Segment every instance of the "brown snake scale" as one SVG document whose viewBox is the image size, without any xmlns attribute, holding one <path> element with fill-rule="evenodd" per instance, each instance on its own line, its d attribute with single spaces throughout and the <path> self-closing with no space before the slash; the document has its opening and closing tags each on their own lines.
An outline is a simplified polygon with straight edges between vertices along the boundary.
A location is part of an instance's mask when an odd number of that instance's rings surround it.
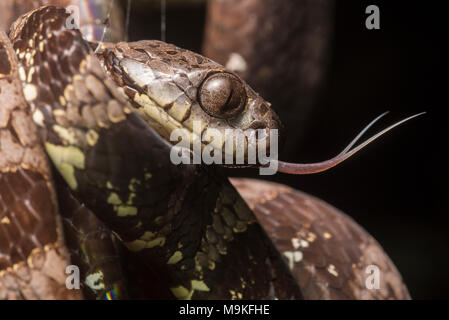
<svg viewBox="0 0 449 320">
<path fill-rule="evenodd" d="M 113 298 L 243 299 L 406 299 L 410 297 L 398 271 L 377 242 L 348 216 L 320 200 L 282 185 L 247 179 L 232 179 L 232 186 L 219 168 L 187 165 L 174 167 L 168 159 L 169 145 L 151 127 L 164 136 L 172 129 L 151 112 L 153 106 L 164 111 L 182 124 L 201 117 L 211 126 L 223 128 L 230 123 L 236 127 L 277 127 L 278 120 L 265 101 L 239 78 L 205 57 L 158 41 L 102 45 L 98 53 L 102 65 L 77 30 L 67 29 L 64 24 L 67 15 L 64 9 L 47 7 L 34 10 L 18 19 L 8 37 L 1 31 L 0 40 L 0 299 L 66 299 L 97 298 Z M 226 121 L 207 112 L 202 112 L 203 104 L 214 104 L 214 99 L 203 96 L 205 81 L 211 71 L 239 90 L 231 103 L 240 104 L 238 111 L 242 116 Z M 150 67 L 163 81 L 137 85 L 140 80 L 121 64 L 125 58 Z M 73 264 L 79 266 L 83 281 L 82 290 L 67 290 L 65 268 Z M 370 290 L 365 287 L 366 267 L 376 265 L 381 271 L 380 290 Z M 180 106 L 188 106 L 181 114 Z M 238 99 L 244 92 L 248 97 Z"/>
<path fill-rule="evenodd" d="M 49 164 L 35 132 L 35 128 L 30 117 L 26 111 L 26 104 L 19 90 L 17 63 L 13 48 L 1 46 L 2 57 L 8 57 L 11 68 L 8 75 L 0 77 L 1 96 L 0 135 L 1 142 L 0 157 L 2 171 L 0 177 L 1 182 L 0 262 L 0 299 L 79 298 L 80 292 L 66 290 L 64 269 L 69 263 L 69 255 L 63 244 L 61 223 L 57 214 L 56 197 L 53 188 Z M 0 39 L 3 44 L 8 43 L 6 35 L 1 32 Z"/>
<path fill-rule="evenodd" d="M 407 289 L 397 276 L 398 272 L 396 268 L 382 250 L 376 240 L 346 215 L 323 201 L 299 191 L 279 184 L 243 179 L 232 179 L 233 183 L 252 209 L 279 250 L 293 260 L 291 265 L 305 297 L 309 299 L 370 299 L 405 298 L 409 297 Z M 378 266 L 383 276 L 381 290 L 365 290 L 365 268 L 371 265 Z M 301 263 L 294 261 L 294 251 L 301 252 Z M 251 190 L 256 187 L 257 193 Z"/>
</svg>

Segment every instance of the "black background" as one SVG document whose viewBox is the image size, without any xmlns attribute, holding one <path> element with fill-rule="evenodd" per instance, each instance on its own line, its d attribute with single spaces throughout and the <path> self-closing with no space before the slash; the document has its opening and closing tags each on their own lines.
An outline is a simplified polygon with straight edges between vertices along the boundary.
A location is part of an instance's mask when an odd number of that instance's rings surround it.
<svg viewBox="0 0 449 320">
<path fill-rule="evenodd" d="M 308 123 L 305 141 L 297 151 L 296 162 L 316 162 L 335 156 L 371 119 L 388 110 L 392 111 L 377 129 L 424 110 L 427 114 L 404 125 L 383 137 L 358 155 L 328 172 L 307 176 L 291 176 L 278 174 L 271 179 L 294 187 L 319 197 L 349 214 L 379 241 L 401 272 L 413 298 L 421 299 L 448 298 L 449 278 L 449 215 L 447 167 L 448 161 L 448 119 L 443 112 L 448 106 L 446 98 L 447 72 L 443 70 L 443 45 L 448 39 L 442 1 L 373 1 L 337 0 L 329 66 L 323 90 Z M 203 33 L 205 11 L 204 4 L 192 7 L 167 7 L 167 41 L 200 53 Z M 160 39 L 160 11 L 156 8 L 146 11 L 132 8 L 129 33 L 131 40 Z M 380 30 L 367 30 L 365 26 L 365 7 L 375 3 L 380 9 Z M 232 170 L 231 175 L 249 174 L 245 171 Z M 257 171 L 249 173 L 257 178 Z"/>
</svg>

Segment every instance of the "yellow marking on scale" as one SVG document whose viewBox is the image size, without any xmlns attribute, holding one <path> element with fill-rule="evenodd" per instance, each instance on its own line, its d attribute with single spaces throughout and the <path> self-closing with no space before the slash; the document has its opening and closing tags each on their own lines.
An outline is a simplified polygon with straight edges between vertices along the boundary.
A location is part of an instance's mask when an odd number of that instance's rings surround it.
<svg viewBox="0 0 449 320">
<path fill-rule="evenodd" d="M 238 292 L 239 291 L 229 290 L 229 292 L 231 295 L 231 300 L 243 299 L 241 298 L 243 297 L 242 293 Z"/>
<path fill-rule="evenodd" d="M 105 285 L 103 281 L 104 277 L 104 275 L 102 271 L 98 271 L 98 272 L 87 275 L 86 278 L 85 282 L 87 286 L 94 290 L 98 290 L 105 289 Z"/>
<path fill-rule="evenodd" d="M 137 191 L 136 190 L 136 185 L 141 184 L 141 181 L 135 178 L 131 178 L 130 182 L 128 186 L 129 190 L 133 192 Z"/>
<path fill-rule="evenodd" d="M 66 100 L 66 101 L 70 101 L 70 96 L 71 92 L 74 92 L 74 88 L 72 84 L 68 84 L 64 90 L 64 96 Z"/>
<path fill-rule="evenodd" d="M 33 67 L 31 67 L 28 73 L 27 82 L 31 82 L 32 81 L 32 77 L 35 72 L 35 68 Z"/>
<path fill-rule="evenodd" d="M 128 199 L 126 203 L 128 205 L 132 205 L 133 203 L 134 198 L 138 195 L 135 194 L 137 193 L 131 192 L 129 195 Z"/>
<path fill-rule="evenodd" d="M 188 100 L 180 101 L 173 101 L 173 105 L 168 112 L 171 116 L 179 122 L 181 122 L 184 118 L 190 109 L 192 104 L 187 101 Z"/>
<path fill-rule="evenodd" d="M 26 52 L 25 57 L 26 62 L 29 66 L 29 62 L 31 58 L 31 53 L 30 52 Z"/>
<path fill-rule="evenodd" d="M 173 255 L 171 256 L 167 262 L 167 264 L 175 264 L 182 260 L 183 256 L 183 255 L 181 251 L 175 251 Z"/>
<path fill-rule="evenodd" d="M 5 217 L 1 219 L 0 222 L 0 223 L 5 224 L 10 224 L 10 219 L 7 217 Z"/>
<path fill-rule="evenodd" d="M 72 146 L 60 146 L 56 145 L 46 142 L 45 147 L 46 151 L 58 170 L 61 174 L 70 187 L 71 189 L 75 190 L 77 187 L 77 183 L 75 175 L 75 168 L 84 169 L 85 165 L 85 157 L 83 153 L 79 148 Z"/>
<path fill-rule="evenodd" d="M 207 286 L 203 280 L 191 280 L 192 289 L 194 290 L 201 291 L 210 291 L 209 287 Z"/>
<path fill-rule="evenodd" d="M 169 115 L 161 108 L 156 105 L 146 94 L 135 94 L 134 101 L 143 107 L 144 114 L 158 123 L 163 124 L 164 128 L 166 128 L 168 133 L 170 133 L 176 129 L 183 129 L 183 126 Z"/>
<path fill-rule="evenodd" d="M 241 283 L 242 290 L 243 288 L 244 290 L 246 286 L 246 282 L 244 278 L 242 277 L 240 277 Z"/>
<path fill-rule="evenodd" d="M 336 277 L 338 277 L 339 274 L 338 273 L 334 265 L 332 264 L 330 264 L 327 269 L 329 273 Z"/>
<path fill-rule="evenodd" d="M 113 123 L 117 123 L 126 120 L 126 116 L 125 115 L 121 109 L 121 105 L 115 100 L 110 100 L 107 106 L 107 112 L 109 120 Z"/>
<path fill-rule="evenodd" d="M 137 208 L 132 206 L 127 206 L 121 205 L 116 208 L 117 215 L 121 217 L 138 215 L 137 214 Z"/>
<path fill-rule="evenodd" d="M 190 300 L 193 294 L 193 290 L 189 290 L 183 286 L 181 284 L 180 286 L 171 288 L 170 289 L 172 293 L 177 299 L 182 300 Z"/>
<path fill-rule="evenodd" d="M 66 115 L 66 111 L 63 109 L 54 109 L 52 112 L 55 117 L 57 116 L 64 117 Z"/>
<path fill-rule="evenodd" d="M 111 192 L 107 200 L 108 203 L 114 205 L 114 211 L 118 212 L 117 213 L 117 216 L 121 217 L 132 216 L 137 215 L 138 210 L 136 206 L 132 206 L 133 200 L 136 196 L 136 194 L 132 192 L 129 195 L 125 205 L 123 202 L 120 198 L 117 193 L 113 192 Z"/>
<path fill-rule="evenodd" d="M 195 291 L 210 291 L 209 287 L 201 280 L 191 280 L 191 289 L 189 290 L 183 286 L 181 285 L 176 287 L 170 288 L 171 291 L 176 298 L 180 300 L 190 300 L 192 297 Z"/>
<path fill-rule="evenodd" d="M 155 223 L 158 224 L 158 225 L 163 223 L 164 221 L 164 217 L 162 216 L 157 216 L 154 220 Z"/>
<path fill-rule="evenodd" d="M 80 64 L 79 67 L 80 74 L 81 73 L 85 73 L 87 70 L 87 60 L 85 59 L 83 59 Z"/>
<path fill-rule="evenodd" d="M 161 247 L 165 245 L 166 238 L 164 237 L 159 237 L 153 240 L 148 242 L 147 244 L 147 248 L 152 248 L 157 246 L 161 246 Z"/>
<path fill-rule="evenodd" d="M 25 99 L 29 102 L 33 101 L 37 96 L 38 91 L 36 86 L 32 84 L 26 84 L 24 88 L 23 87 L 23 92 Z"/>
<path fill-rule="evenodd" d="M 140 238 L 142 240 L 149 240 L 153 239 L 156 235 L 156 233 L 150 231 L 146 231 Z"/>
<path fill-rule="evenodd" d="M 86 137 L 87 142 L 90 146 L 94 146 L 97 143 L 99 138 L 99 134 L 95 131 L 91 129 L 87 132 Z"/>
<path fill-rule="evenodd" d="M 234 233 L 242 233 L 247 231 L 247 229 L 248 223 L 246 223 L 241 221 L 237 221 L 236 227 L 232 227 L 234 228 L 232 229 Z"/>
<path fill-rule="evenodd" d="M 59 97 L 59 101 L 61 106 L 65 106 L 67 102 L 65 98 L 63 97 L 65 96 L 60 95 Z"/>
<path fill-rule="evenodd" d="M 26 79 L 26 75 L 25 71 L 23 67 L 20 67 L 18 71 L 19 72 L 19 76 L 21 81 L 25 81 Z"/>
<path fill-rule="evenodd" d="M 78 143 L 78 141 L 74 132 L 70 129 L 68 129 L 58 125 L 53 125 L 53 129 L 63 141 L 63 142 L 67 142 L 69 144 L 74 145 Z"/>
<path fill-rule="evenodd" d="M 154 238 L 155 234 L 149 231 L 144 233 L 140 238 L 130 242 L 125 243 L 125 244 L 129 250 L 134 251 L 140 251 L 146 248 L 153 248 L 157 246 L 161 247 L 165 245 L 166 239 L 165 237 L 160 237 Z"/>
<path fill-rule="evenodd" d="M 314 234 L 315 233 L 309 232 L 307 238 L 305 239 L 309 242 L 314 242 L 316 238 L 316 235 Z"/>
<path fill-rule="evenodd" d="M 43 253 L 42 249 L 40 248 L 34 248 L 28 256 L 27 260 L 27 264 L 30 268 L 34 268 L 35 266 L 33 262 L 33 260 L 34 256 L 38 255 L 42 255 Z"/>
<path fill-rule="evenodd" d="M 123 203 L 122 202 L 117 193 L 113 192 L 112 191 L 107 200 L 107 203 L 115 205 L 119 205 Z"/>
</svg>

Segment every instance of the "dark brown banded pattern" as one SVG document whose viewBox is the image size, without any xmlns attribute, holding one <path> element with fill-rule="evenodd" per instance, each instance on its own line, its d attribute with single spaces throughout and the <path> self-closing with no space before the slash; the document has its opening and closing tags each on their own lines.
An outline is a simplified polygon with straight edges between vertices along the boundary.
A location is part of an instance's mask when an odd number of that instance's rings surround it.
<svg viewBox="0 0 449 320">
<path fill-rule="evenodd" d="M 57 157 L 65 152 L 75 157 L 81 153 L 79 147 L 86 147 L 90 144 L 94 144 L 98 134 L 89 127 L 85 132 L 75 129 L 74 137 L 70 136 L 74 131 L 65 130 L 64 126 L 69 122 L 79 127 L 83 124 L 95 122 L 102 123 L 106 115 L 120 117 L 119 103 L 104 94 L 103 98 L 106 104 L 99 103 L 86 113 L 77 110 L 79 103 L 91 102 L 87 87 L 91 88 L 96 98 L 104 88 L 101 77 L 102 71 L 97 64 L 96 72 L 100 75 L 100 80 L 93 74 L 89 75 L 85 82 L 79 77 L 72 80 L 72 73 L 77 74 L 85 54 L 89 50 L 83 41 L 73 44 L 75 30 L 68 30 L 59 37 L 56 44 L 57 28 L 61 26 L 67 16 L 64 9 L 58 9 L 64 17 L 57 26 L 49 31 L 43 22 L 49 20 L 47 16 L 55 12 L 43 9 L 47 15 L 41 21 L 37 20 L 28 21 L 28 17 L 36 17 L 30 13 L 17 21 L 12 33 L 20 29 L 25 22 L 33 23 L 33 28 L 24 30 L 18 37 L 32 36 L 36 47 L 20 54 L 20 41 L 16 41 L 16 52 L 20 58 L 24 58 L 24 62 L 19 69 L 22 76 L 25 97 L 31 102 L 34 120 L 41 129 L 41 136 L 50 140 L 50 148 L 54 151 L 51 155 Z M 101 299 L 126 298 L 126 280 L 121 268 L 121 259 L 112 234 L 90 211 L 70 195 L 70 191 L 59 185 L 60 196 L 65 200 L 60 201 L 66 234 L 69 240 L 69 246 L 72 260 L 81 270 L 81 282 L 82 288 L 87 297 Z M 53 122 L 48 131 L 42 127 L 45 113 L 47 117 L 52 107 L 59 108 L 53 115 L 45 119 Z M 66 148 L 69 140 L 78 138 L 79 146 Z M 36 109 L 35 100 L 30 99 L 34 94 L 40 108 Z M 63 49 L 59 55 L 56 45 L 61 45 Z M 44 29 L 49 32 L 44 36 L 39 32 Z M 77 184 L 72 174 L 70 182 Z M 69 53 L 73 59 L 68 59 Z"/>
<path fill-rule="evenodd" d="M 122 250 L 122 246 L 110 229 L 106 227 L 102 221 L 97 218 L 95 214 L 91 211 L 75 197 L 69 188 L 56 172 L 55 177 L 58 197 L 58 201 L 63 223 L 66 244 L 70 252 L 72 264 L 78 266 L 80 270 L 81 280 L 81 288 L 86 299 L 128 299 L 127 281 L 123 265 Z"/>
<path fill-rule="evenodd" d="M 305 299 L 410 299 L 408 291 L 402 281 L 401 276 L 392 262 L 377 241 L 347 215 L 319 199 L 283 185 L 258 180 L 233 178 L 231 181 L 256 215 L 258 219 L 288 263 L 303 292 Z M 378 289 L 368 289 L 366 285 L 367 278 L 372 274 L 372 270 L 366 271 L 369 266 L 379 267 L 380 285 Z"/>
<path fill-rule="evenodd" d="M 5 78 L 10 77 L 12 73 L 16 71 L 17 70 L 13 69 L 13 64 L 11 60 L 12 58 L 9 51 L 8 50 L 3 44 L 4 43 L 0 43 L 0 78 Z"/>
<path fill-rule="evenodd" d="M 121 272 L 121 259 L 114 242 L 112 233 L 88 210 L 82 204 L 78 203 L 79 207 L 73 206 L 72 202 L 59 201 L 61 213 L 64 217 L 64 230 L 65 236 L 72 240 L 77 237 L 78 243 L 74 241 L 68 243 L 71 256 L 71 261 L 75 261 L 80 268 L 81 286 L 87 298 L 110 299 L 126 297 L 125 276 Z M 118 40 L 123 38 L 122 18 L 116 1 L 98 1 L 91 3 L 81 0 L 29 0 L 21 1 L 11 0 L 1 2 L 0 7 L 4 9 L 0 14 L 2 25 L 6 28 L 21 14 L 45 4 L 58 4 L 66 7 L 70 5 L 79 7 L 80 24 L 83 29 L 84 35 L 91 38 L 97 36 L 102 39 L 105 19 L 111 9 L 110 21 L 112 28 L 108 28 L 104 39 L 114 39 Z M 74 197 L 69 195 L 69 191 L 58 186 L 62 194 L 58 195 L 58 201 L 64 195 L 75 201 Z M 104 278 L 97 285 L 91 280 L 100 275 Z M 49 68 L 55 70 L 55 62 Z M 89 287 L 88 283 L 92 284 L 96 289 Z M 43 74 L 48 74 L 47 70 L 42 70 Z M 98 228 L 98 233 L 94 232 L 95 228 Z M 73 24 L 74 20 L 67 21 Z"/>
<path fill-rule="evenodd" d="M 64 243 L 51 176 L 50 167 L 40 144 L 35 127 L 26 109 L 26 103 L 23 97 L 17 69 L 15 55 L 5 34 L 0 31 L 0 44 L 11 63 L 10 76 L 0 78 L 0 265 L 0 299 L 74 299 L 81 297 L 80 292 L 67 290 L 65 283 L 66 277 L 65 271 L 70 262 Z"/>
</svg>

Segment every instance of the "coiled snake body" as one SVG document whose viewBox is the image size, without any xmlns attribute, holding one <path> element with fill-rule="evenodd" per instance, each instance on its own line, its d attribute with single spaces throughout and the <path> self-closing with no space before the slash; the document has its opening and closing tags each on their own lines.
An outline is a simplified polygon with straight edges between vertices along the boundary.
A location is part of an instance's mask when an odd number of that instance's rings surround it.
<svg viewBox="0 0 449 320">
<path fill-rule="evenodd" d="M 0 184 L 0 298 L 81 298 L 81 291 L 66 289 L 66 266 L 74 264 L 80 267 L 84 296 L 100 298 L 255 299 L 378 298 L 409 298 L 408 293 L 395 267 L 373 238 L 342 213 L 319 200 L 283 186 L 246 180 L 232 181 L 245 198 L 246 203 L 217 166 L 172 165 L 169 157 L 171 145 L 165 140 L 175 128 L 192 134 L 194 120 L 202 120 L 202 134 L 211 129 L 222 131 L 228 128 L 278 128 L 279 121 L 266 102 L 237 76 L 207 58 L 159 41 L 145 41 L 134 43 L 103 44 L 95 54 L 78 30 L 66 27 L 67 14 L 64 8 L 42 7 L 19 18 L 12 27 L 8 38 L 2 33 L 0 40 L 0 159 L 1 163 Z M 365 267 L 375 264 L 382 271 L 379 290 L 367 289 L 365 282 Z M 250 191 L 257 186 L 262 194 L 256 198 Z M 45 154 L 49 157 L 56 171 L 52 172 Z M 64 232 L 61 226 L 58 209 L 64 221 Z"/>
</svg>

